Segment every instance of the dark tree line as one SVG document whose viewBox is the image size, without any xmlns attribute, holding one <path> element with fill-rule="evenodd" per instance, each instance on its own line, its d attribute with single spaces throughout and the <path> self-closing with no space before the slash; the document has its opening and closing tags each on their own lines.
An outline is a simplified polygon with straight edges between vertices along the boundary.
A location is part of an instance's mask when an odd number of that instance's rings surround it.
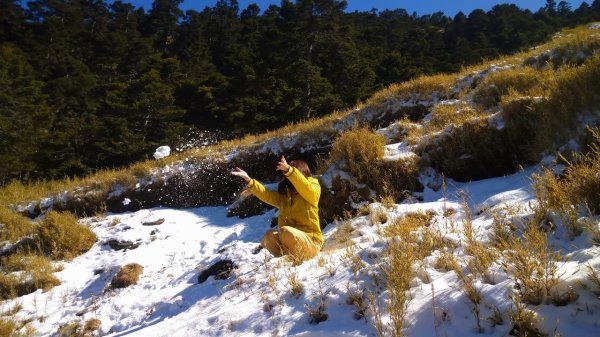
<svg viewBox="0 0 600 337">
<path fill-rule="evenodd" d="M 23 6 L 20 0 L 0 0 L 0 185 L 14 178 L 22 180 L 80 175 L 101 167 L 118 167 L 146 158 L 160 144 L 175 146 L 196 132 L 217 131 L 233 136 L 275 128 L 291 122 L 319 116 L 352 106 L 382 87 L 424 74 L 457 71 L 463 66 L 502 54 L 512 53 L 540 42 L 561 28 L 600 19 L 600 0 L 573 9 L 565 2 L 550 1 L 535 13 L 510 5 L 497 5 L 491 11 L 476 10 L 450 18 L 441 13 L 419 16 L 401 9 L 345 13 L 346 1 L 328 0 L 282 0 L 280 6 L 272 5 L 263 11 L 255 4 L 241 10 L 236 0 L 220 0 L 213 8 L 183 13 L 180 8 L 181 0 L 156 0 L 148 11 L 119 0 L 110 3 L 104 0 L 33 0 Z"/>
</svg>

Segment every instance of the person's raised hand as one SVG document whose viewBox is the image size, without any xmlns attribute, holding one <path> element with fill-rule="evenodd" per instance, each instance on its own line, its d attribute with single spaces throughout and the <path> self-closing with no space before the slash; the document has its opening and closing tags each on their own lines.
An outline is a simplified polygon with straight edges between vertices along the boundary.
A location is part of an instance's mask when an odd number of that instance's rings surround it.
<svg viewBox="0 0 600 337">
<path fill-rule="evenodd" d="M 246 172 L 238 167 L 236 167 L 231 173 L 232 175 L 240 177 L 246 181 L 247 182 L 249 182 L 251 179 L 247 173 L 248 172 Z"/>
<path fill-rule="evenodd" d="M 286 160 L 284 156 L 282 155 L 280 158 L 276 168 L 277 171 L 281 171 L 284 173 L 288 172 L 288 171 L 290 167 Z"/>
</svg>

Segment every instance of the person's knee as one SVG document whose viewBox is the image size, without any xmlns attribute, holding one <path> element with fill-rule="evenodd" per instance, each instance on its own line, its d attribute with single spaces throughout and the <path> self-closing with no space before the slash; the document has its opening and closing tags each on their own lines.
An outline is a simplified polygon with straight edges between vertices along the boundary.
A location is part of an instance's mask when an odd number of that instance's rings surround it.
<svg viewBox="0 0 600 337">
<path fill-rule="evenodd" d="M 261 242 L 264 247 L 275 256 L 280 256 L 283 254 L 280 240 L 278 231 L 270 230 L 265 233 Z"/>
</svg>

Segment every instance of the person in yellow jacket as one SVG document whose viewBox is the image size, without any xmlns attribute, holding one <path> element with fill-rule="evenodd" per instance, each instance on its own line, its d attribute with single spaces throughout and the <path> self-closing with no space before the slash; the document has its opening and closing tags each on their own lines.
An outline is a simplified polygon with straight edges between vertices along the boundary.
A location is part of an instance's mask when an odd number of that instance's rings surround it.
<svg viewBox="0 0 600 337">
<path fill-rule="evenodd" d="M 310 170 L 306 162 L 299 160 L 290 161 L 289 165 L 282 155 L 275 169 L 284 173 L 285 179 L 279 183 L 278 191 L 267 190 L 264 185 L 252 178 L 244 171 L 237 167 L 230 173 L 244 179 L 248 184 L 247 189 L 262 201 L 279 209 L 278 230 L 269 230 L 262 238 L 261 245 L 277 257 L 289 254 L 295 262 L 299 263 L 304 260 L 310 259 L 317 255 L 323 245 L 323 239 L 319 221 L 318 206 L 321 190 L 318 180 L 312 177 Z"/>
</svg>

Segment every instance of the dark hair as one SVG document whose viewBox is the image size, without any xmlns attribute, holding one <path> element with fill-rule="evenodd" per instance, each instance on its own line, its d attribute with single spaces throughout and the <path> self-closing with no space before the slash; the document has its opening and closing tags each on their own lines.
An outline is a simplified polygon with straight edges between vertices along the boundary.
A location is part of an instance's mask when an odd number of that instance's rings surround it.
<svg viewBox="0 0 600 337">
<path fill-rule="evenodd" d="M 301 160 L 294 160 L 290 162 L 290 166 L 292 166 L 296 168 L 307 178 L 312 176 L 310 169 L 308 165 L 305 161 Z"/>
<path fill-rule="evenodd" d="M 310 169 L 308 165 L 305 161 L 301 160 L 292 160 L 289 164 L 297 169 L 307 178 L 312 176 Z M 285 195 L 288 191 L 291 192 L 295 191 L 293 184 L 285 177 L 278 185 L 278 192 Z"/>
</svg>

